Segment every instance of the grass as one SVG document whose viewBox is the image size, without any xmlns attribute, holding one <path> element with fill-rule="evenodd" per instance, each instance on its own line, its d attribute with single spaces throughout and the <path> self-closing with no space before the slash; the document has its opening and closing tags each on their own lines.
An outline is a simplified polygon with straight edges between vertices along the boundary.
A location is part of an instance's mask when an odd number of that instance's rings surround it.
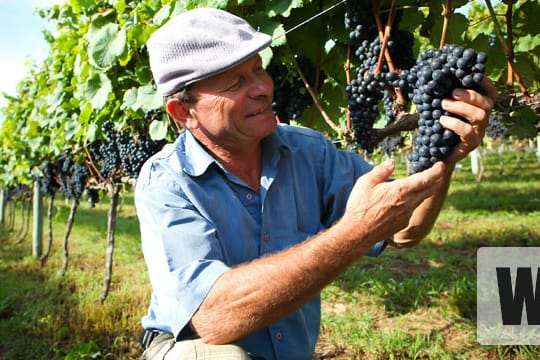
<svg viewBox="0 0 540 360">
<path fill-rule="evenodd" d="M 540 357 L 540 346 L 480 346 L 476 341 L 476 250 L 482 246 L 538 246 L 540 239 L 540 167 L 534 153 L 522 153 L 519 165 L 513 152 L 505 153 L 505 174 L 499 174 L 497 155 L 487 155 L 485 159 L 486 170 L 484 178 L 479 185 L 471 173 L 469 161 L 463 161 L 461 169 L 455 173 L 446 204 L 435 227 L 426 240 L 413 249 L 400 250 L 388 249 L 380 258 L 361 258 L 322 292 L 323 308 L 321 335 L 316 351 L 322 359 L 535 359 Z M 138 228 L 131 191 L 123 192 L 117 222 L 112 285 L 108 298 L 102 305 L 99 301 L 105 269 L 106 225 L 107 202 L 106 198 L 92 210 L 86 202 L 81 203 L 70 239 L 70 261 L 65 276 L 58 275 L 62 262 L 61 245 L 70 205 L 60 199 L 56 201 L 54 216 L 54 239 L 50 259 L 43 268 L 31 255 L 31 234 L 19 245 L 14 236 L 20 226 L 17 222 L 12 232 L 0 227 L 0 354 L 1 359 L 136 359 L 140 353 L 138 342 L 140 319 L 145 313 L 151 291 L 139 242 Z M 398 163 L 398 177 L 405 173 L 404 164 Z"/>
</svg>

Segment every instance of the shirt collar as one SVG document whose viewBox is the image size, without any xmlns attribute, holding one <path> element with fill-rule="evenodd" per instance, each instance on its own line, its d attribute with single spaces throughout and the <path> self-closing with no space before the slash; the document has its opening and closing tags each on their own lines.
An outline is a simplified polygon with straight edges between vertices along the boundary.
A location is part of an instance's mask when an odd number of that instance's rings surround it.
<svg viewBox="0 0 540 360">
<path fill-rule="evenodd" d="M 188 175 L 193 176 L 199 176 L 203 174 L 208 168 L 212 163 L 214 163 L 221 167 L 221 166 L 205 149 L 193 136 L 189 130 L 185 130 L 184 134 L 185 138 L 184 145 L 185 150 L 183 154 L 184 158 L 184 164 L 183 169 Z"/>
<path fill-rule="evenodd" d="M 191 176 L 202 176 L 212 164 L 216 164 L 221 169 L 226 172 L 222 165 L 211 156 L 206 150 L 195 138 L 190 131 L 186 130 L 184 132 L 184 153 L 182 154 L 184 158 L 183 165 L 184 172 Z M 279 161 L 281 149 L 288 149 L 288 146 L 280 135 L 279 127 L 271 133 L 271 134 L 262 140 L 263 152 L 263 162 L 269 162 L 272 166 L 276 166 L 278 161 Z"/>
</svg>

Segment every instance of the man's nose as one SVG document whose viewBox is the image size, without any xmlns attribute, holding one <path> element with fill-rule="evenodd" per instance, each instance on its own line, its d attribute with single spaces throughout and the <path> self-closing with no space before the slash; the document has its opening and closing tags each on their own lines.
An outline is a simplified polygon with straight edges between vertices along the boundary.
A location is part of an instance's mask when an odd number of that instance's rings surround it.
<svg viewBox="0 0 540 360">
<path fill-rule="evenodd" d="M 254 97 L 261 96 L 273 96 L 273 82 L 269 75 L 266 73 L 258 76 L 254 76 L 251 82 L 249 92 L 250 90 L 250 96 Z"/>
</svg>

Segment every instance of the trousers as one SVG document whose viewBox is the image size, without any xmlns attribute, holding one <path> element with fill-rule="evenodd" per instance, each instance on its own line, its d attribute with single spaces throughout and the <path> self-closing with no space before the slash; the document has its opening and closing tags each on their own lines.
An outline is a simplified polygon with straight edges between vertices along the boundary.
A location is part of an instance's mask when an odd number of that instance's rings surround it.
<svg viewBox="0 0 540 360">
<path fill-rule="evenodd" d="M 143 353 L 140 360 L 231 360 L 251 360 L 251 358 L 243 349 L 238 346 L 230 344 L 224 345 L 212 345 L 203 343 L 201 339 L 189 340 L 185 340 L 176 342 L 173 336 L 169 334 L 160 334 L 152 341 L 150 345 Z"/>
</svg>

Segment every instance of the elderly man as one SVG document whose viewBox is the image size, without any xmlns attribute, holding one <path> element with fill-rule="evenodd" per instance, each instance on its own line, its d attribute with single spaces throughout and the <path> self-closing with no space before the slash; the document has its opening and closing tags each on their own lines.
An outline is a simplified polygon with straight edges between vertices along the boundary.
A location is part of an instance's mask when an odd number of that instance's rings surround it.
<svg viewBox="0 0 540 360">
<path fill-rule="evenodd" d="M 147 315 L 143 318 L 145 359 L 312 359 L 319 332 L 320 322 L 320 290 L 362 255 L 376 256 L 387 246 L 405 247 L 417 244 L 430 230 L 442 206 L 454 166 L 481 142 L 496 92 L 489 79 L 484 82 L 488 97 L 469 90 L 455 91 L 452 100 L 444 101 L 444 109 L 469 119 L 470 124 L 448 116 L 440 121 L 460 136 L 462 141 L 445 162 L 406 178 L 387 182 L 395 167 L 390 160 L 372 168 L 357 154 L 337 150 L 323 135 L 310 129 L 277 124 L 272 111 L 273 82 L 263 67 L 258 52 L 270 45 L 271 37 L 255 30 L 243 20 L 229 13 L 214 9 L 196 9 L 179 15 L 157 30 L 148 41 L 151 68 L 160 93 L 165 97 L 167 113 L 185 129 L 174 144 L 169 144 L 145 164 L 138 179 L 135 198 L 140 224 L 143 250 L 153 291 Z"/>
</svg>

